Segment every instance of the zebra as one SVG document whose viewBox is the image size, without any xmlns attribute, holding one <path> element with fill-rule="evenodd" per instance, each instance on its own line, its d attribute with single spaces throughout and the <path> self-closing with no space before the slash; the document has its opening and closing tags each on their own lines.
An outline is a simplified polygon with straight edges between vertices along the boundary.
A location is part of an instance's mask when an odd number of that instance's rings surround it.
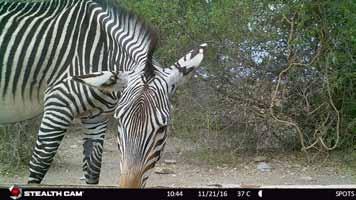
<svg viewBox="0 0 356 200">
<path fill-rule="evenodd" d="M 120 180 L 122 187 L 143 187 L 148 173 L 159 158 L 162 147 L 158 146 L 151 150 L 156 153 L 140 161 L 134 153 L 145 149 L 145 155 L 151 155 L 147 149 L 160 136 L 166 135 L 166 127 L 169 121 L 170 98 L 179 82 L 198 66 L 202 59 L 203 45 L 189 53 L 171 67 L 163 68 L 152 59 L 158 38 L 155 29 L 132 13 L 120 8 L 118 4 L 112 0 L 49 0 L 37 2 L 0 1 L 0 124 L 7 124 L 22 121 L 44 113 L 33 154 L 30 163 L 30 172 L 28 183 L 40 183 L 45 175 L 68 126 L 74 117 L 79 117 L 86 130 L 86 135 L 83 145 L 83 169 L 87 184 L 98 184 L 99 180 L 103 141 L 109 117 L 113 111 L 118 123 L 118 144 L 121 155 L 120 163 L 121 173 Z M 134 146 L 134 142 L 130 141 L 141 125 L 145 141 L 144 146 Z M 127 82 L 127 87 L 121 92 L 112 88 L 115 79 L 120 84 Z M 61 109 L 70 112 L 79 111 L 64 119 L 60 113 Z M 138 173 L 132 173 L 127 168 L 135 169 L 139 166 L 147 166 Z M 157 92 L 149 102 L 147 98 L 152 87 Z M 137 109 L 137 104 L 142 105 L 147 109 Z M 130 178 L 127 174 L 135 174 L 135 179 Z M 86 104 L 82 101 L 86 99 L 91 99 Z M 62 100 L 64 96 L 73 97 Z M 143 99 L 143 103 L 136 99 Z M 165 139 L 160 142 L 164 145 Z M 136 116 L 147 116 L 142 118 Z"/>
<path fill-rule="evenodd" d="M 152 169 L 160 158 L 166 142 L 167 134 L 167 128 L 170 122 L 171 116 L 171 99 L 177 88 L 181 85 L 191 76 L 193 71 L 199 66 L 203 58 L 204 49 L 208 46 L 205 43 L 192 50 L 171 66 L 164 68 L 157 62 L 153 60 L 148 60 L 146 67 L 141 72 L 132 74 L 128 76 L 128 86 L 124 89 L 114 116 L 118 124 L 118 146 L 121 153 L 120 162 L 121 175 L 120 180 L 120 186 L 126 188 L 140 188 L 145 186 L 148 178 Z"/>
<path fill-rule="evenodd" d="M 118 73 L 107 71 L 102 71 L 88 75 L 76 76 L 70 76 L 59 83 L 50 87 L 45 91 L 44 102 L 44 110 L 41 124 L 39 129 L 38 136 L 30 163 L 30 170 L 29 183 L 38 183 L 46 173 L 61 142 L 67 129 L 75 118 L 80 118 L 83 125 L 87 130 L 84 139 L 84 151 L 83 166 L 84 176 L 88 184 L 94 184 L 98 182 L 101 165 L 101 157 L 103 150 L 103 143 L 108 121 L 107 115 L 111 115 L 116 108 L 118 95 L 127 85 L 127 73 Z"/>
<path fill-rule="evenodd" d="M 114 1 L 104 0 L 48 0 L 37 2 L 0 1 L 0 124 L 7 124 L 21 121 L 35 117 L 44 112 L 51 103 L 47 103 L 53 98 L 47 98 L 50 92 L 58 92 L 69 77 L 77 77 L 70 82 L 78 87 L 82 76 L 93 77 L 90 82 L 107 77 L 107 73 L 131 72 L 135 69 L 141 69 L 145 63 L 149 54 L 150 44 L 156 39 L 151 37 L 153 30 L 145 23 L 133 14 L 120 8 Z M 84 151 L 83 168 L 87 184 L 97 184 L 99 179 L 102 143 L 108 117 L 105 112 L 111 110 L 117 105 L 120 94 L 108 96 L 106 92 L 102 92 L 94 88 L 90 89 L 84 86 L 79 88 L 82 93 L 72 100 L 74 107 L 85 109 L 78 116 L 82 124 L 86 129 L 86 138 L 83 143 Z M 41 143 L 41 135 L 50 131 L 45 127 L 49 126 L 61 128 L 57 136 L 50 137 L 52 141 L 59 144 L 65 129 L 63 121 L 49 118 L 44 114 L 33 155 L 30 162 L 30 168 L 29 183 L 40 183 L 46 172 L 55 153 L 55 147 L 50 150 Z M 83 103 L 84 97 L 90 97 L 89 104 L 98 103 L 84 108 Z M 101 105 L 100 100 L 109 99 L 106 106 Z M 99 107 L 107 108 L 103 109 L 86 110 Z M 71 121 L 66 119 L 65 127 Z M 108 72 L 99 76 L 100 72 Z M 98 159 L 89 159 L 94 156 Z M 46 157 L 39 153 L 45 153 Z M 111 79 L 106 79 L 109 83 Z"/>
</svg>

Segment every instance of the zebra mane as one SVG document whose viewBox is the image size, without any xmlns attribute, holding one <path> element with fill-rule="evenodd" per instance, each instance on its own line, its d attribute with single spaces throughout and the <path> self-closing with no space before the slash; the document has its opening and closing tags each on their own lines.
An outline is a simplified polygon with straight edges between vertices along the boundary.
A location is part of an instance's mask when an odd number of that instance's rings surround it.
<svg viewBox="0 0 356 200">
<path fill-rule="evenodd" d="M 153 55 L 156 49 L 158 41 L 158 35 L 157 35 L 155 30 L 154 29 L 150 29 L 152 30 L 154 34 L 150 35 L 153 36 L 151 39 L 149 50 L 147 55 L 147 59 L 145 67 L 145 77 L 148 79 L 154 76 L 154 73 L 155 69 L 152 63 L 153 63 Z"/>
<path fill-rule="evenodd" d="M 154 52 L 156 49 L 158 42 L 158 35 L 156 29 L 149 23 L 140 16 L 133 12 L 126 9 L 115 0 L 93 0 L 101 4 L 105 3 L 108 8 L 113 8 L 114 14 L 115 14 L 121 17 L 128 18 L 129 18 L 132 23 L 136 23 L 140 25 L 142 27 L 140 35 L 144 38 L 148 35 L 148 42 L 146 46 L 147 46 L 145 66 L 143 69 L 146 79 L 150 79 L 154 74 L 155 69 L 152 64 L 153 56 Z M 123 46 L 122 46 L 129 56 L 132 56 L 129 49 L 127 49 Z M 132 59 L 136 61 L 138 60 Z"/>
</svg>

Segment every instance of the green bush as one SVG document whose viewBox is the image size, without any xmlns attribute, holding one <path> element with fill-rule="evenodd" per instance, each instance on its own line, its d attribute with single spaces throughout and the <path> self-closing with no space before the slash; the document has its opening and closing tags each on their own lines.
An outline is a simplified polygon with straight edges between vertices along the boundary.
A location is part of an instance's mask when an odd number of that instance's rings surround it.
<svg viewBox="0 0 356 200">
<path fill-rule="evenodd" d="M 120 0 L 121 4 L 139 14 L 158 28 L 161 44 L 155 55 L 166 66 L 172 63 L 189 48 L 202 42 L 207 42 L 209 47 L 201 67 L 212 76 L 209 81 L 197 81 L 180 89 L 175 102 L 176 107 L 173 116 L 174 133 L 191 139 L 205 141 L 208 134 L 198 134 L 202 132 L 217 134 L 211 140 L 218 138 L 226 143 L 236 143 L 232 147 L 240 146 L 243 135 L 248 136 L 245 145 L 259 149 L 263 140 L 270 141 L 273 145 L 277 140 L 280 147 L 293 149 L 302 147 L 296 130 L 292 127 L 274 120 L 269 113 L 269 107 L 279 74 L 283 70 L 292 62 L 305 64 L 296 66 L 282 76 L 283 83 L 278 94 L 279 105 L 275 106 L 273 110 L 278 118 L 295 123 L 300 129 L 307 145 L 312 144 L 321 134 L 327 146 L 333 146 L 337 140 L 337 114 L 331 103 L 334 103 L 340 115 L 339 127 L 340 139 L 336 146 L 340 149 L 348 149 L 355 145 L 356 125 L 356 104 L 355 80 L 356 30 L 355 15 L 356 3 L 352 1 L 337 2 L 329 0 L 306 1 L 302 0 L 284 2 L 278 1 L 246 0 L 196 1 L 182 0 L 164 1 Z M 235 66 L 243 67 L 250 74 L 239 81 L 228 71 Z M 212 86 L 210 90 L 201 89 L 201 95 L 194 95 L 193 91 L 205 84 Z M 245 107 L 250 116 L 243 116 L 239 114 Z M 329 85 L 331 98 L 327 95 Z M 316 56 L 313 63 L 307 64 Z M 321 105 L 320 110 L 312 111 Z M 255 57 L 260 57 L 257 63 Z"/>
</svg>

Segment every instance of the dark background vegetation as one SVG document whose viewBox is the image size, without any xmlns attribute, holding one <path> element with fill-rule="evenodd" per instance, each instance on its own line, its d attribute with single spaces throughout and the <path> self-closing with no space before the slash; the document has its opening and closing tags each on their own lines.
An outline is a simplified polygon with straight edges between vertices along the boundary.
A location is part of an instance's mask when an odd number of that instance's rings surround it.
<svg viewBox="0 0 356 200">
<path fill-rule="evenodd" d="M 174 100 L 174 110 L 171 135 L 200 142 L 214 151 L 231 151 L 236 152 L 248 150 L 254 152 L 261 150 L 289 151 L 294 150 L 305 152 L 308 157 L 314 153 L 324 153 L 334 150 L 352 152 L 356 144 L 356 63 L 356 12 L 356 1 L 337 1 L 323 0 L 309 1 L 297 0 L 293 1 L 209 0 L 199 0 L 195 1 L 183 0 L 161 1 L 123 0 L 122 4 L 145 18 L 158 28 L 161 39 L 160 47 L 155 56 L 164 66 L 168 66 L 192 47 L 206 41 L 209 46 L 207 54 L 201 67 L 193 79 L 179 90 Z"/>
<path fill-rule="evenodd" d="M 291 1 L 235 0 L 120 0 L 122 6 L 134 11 L 156 27 L 160 36 L 160 45 L 155 54 L 156 59 L 164 66 L 169 66 L 193 47 L 205 42 L 209 45 L 204 61 L 194 77 L 178 90 L 173 100 L 174 110 L 170 135 L 198 143 L 205 153 L 228 152 L 234 155 L 240 152 L 250 152 L 273 151 L 277 152 L 302 151 L 310 161 L 317 155 L 325 155 L 334 150 L 350 161 L 356 157 L 353 153 L 356 145 L 356 2 L 352 0 L 333 1 L 329 0 L 295 0 Z M 8 143 L 16 153 L 9 152 L 27 164 L 31 145 L 26 143 L 29 130 L 18 131 L 18 135 L 2 131 L 0 139 L 0 157 L 9 158 Z M 18 146 L 25 147 L 25 153 L 19 150 Z M 12 144 L 14 140 L 22 143 Z M 6 128 L 14 131 L 13 127 Z M 27 125 L 15 125 L 21 127 Z"/>
</svg>

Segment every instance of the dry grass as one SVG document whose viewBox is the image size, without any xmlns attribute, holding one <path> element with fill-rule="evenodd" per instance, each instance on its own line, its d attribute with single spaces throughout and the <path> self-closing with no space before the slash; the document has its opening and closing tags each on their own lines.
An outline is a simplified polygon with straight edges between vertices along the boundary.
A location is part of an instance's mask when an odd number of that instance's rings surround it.
<svg viewBox="0 0 356 200">
<path fill-rule="evenodd" d="M 32 152 L 33 147 L 35 142 L 40 122 L 40 118 L 33 119 L 17 123 L 1 127 L 0 128 L 0 171 L 6 171 L 10 172 L 16 170 L 20 168 L 27 168 Z"/>
</svg>

